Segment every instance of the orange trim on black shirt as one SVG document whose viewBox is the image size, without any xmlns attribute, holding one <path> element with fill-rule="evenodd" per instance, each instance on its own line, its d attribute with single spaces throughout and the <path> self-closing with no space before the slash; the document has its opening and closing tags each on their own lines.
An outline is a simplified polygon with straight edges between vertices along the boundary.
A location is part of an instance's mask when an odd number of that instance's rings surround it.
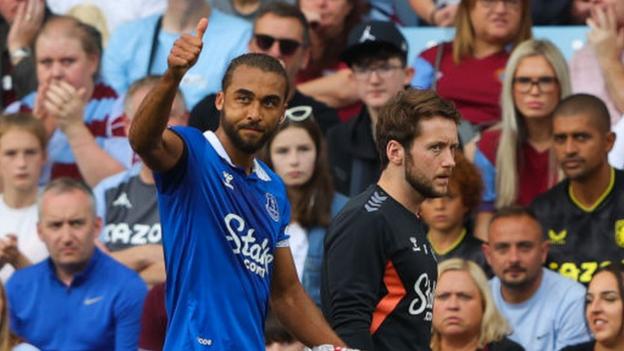
<svg viewBox="0 0 624 351">
<path fill-rule="evenodd" d="M 391 261 L 386 264 L 383 280 L 387 290 L 387 294 L 379 301 L 373 314 L 370 329 L 371 334 L 374 334 L 385 320 L 394 310 L 406 294 L 406 291 L 402 283 L 398 274 Z"/>
</svg>

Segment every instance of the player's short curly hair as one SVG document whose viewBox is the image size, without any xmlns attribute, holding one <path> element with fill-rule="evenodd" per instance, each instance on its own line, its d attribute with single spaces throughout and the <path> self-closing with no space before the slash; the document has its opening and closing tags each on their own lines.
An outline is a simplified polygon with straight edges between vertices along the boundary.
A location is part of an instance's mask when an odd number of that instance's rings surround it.
<svg viewBox="0 0 624 351">
<path fill-rule="evenodd" d="M 284 100 L 289 95 L 290 87 L 288 75 L 281 63 L 276 59 L 268 55 L 257 53 L 248 53 L 239 56 L 233 59 L 228 66 L 222 80 L 222 91 L 225 92 L 231 83 L 233 74 L 239 66 L 246 66 L 259 69 L 264 72 L 274 73 L 282 77 L 285 83 Z"/>
</svg>

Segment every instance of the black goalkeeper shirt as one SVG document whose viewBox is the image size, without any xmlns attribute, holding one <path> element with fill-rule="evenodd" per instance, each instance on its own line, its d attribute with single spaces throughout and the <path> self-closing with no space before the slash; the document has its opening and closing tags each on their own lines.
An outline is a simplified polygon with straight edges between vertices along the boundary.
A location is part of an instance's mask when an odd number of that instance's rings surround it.
<svg viewBox="0 0 624 351">
<path fill-rule="evenodd" d="M 570 182 L 566 179 L 547 192 L 538 197 L 531 206 L 535 212 L 550 242 L 550 248 L 546 266 L 559 273 L 587 285 L 598 268 L 611 261 L 624 260 L 624 172 L 612 169 L 611 181 L 605 192 L 591 208 L 584 208 L 570 193 Z"/>
<path fill-rule="evenodd" d="M 350 347 L 366 350 L 429 350 L 433 297 L 437 276 L 437 262 L 426 237 L 424 226 L 419 218 L 392 198 L 380 186 L 373 185 L 351 200 L 333 221 L 326 236 L 321 288 L 323 312 L 333 328 Z"/>
</svg>

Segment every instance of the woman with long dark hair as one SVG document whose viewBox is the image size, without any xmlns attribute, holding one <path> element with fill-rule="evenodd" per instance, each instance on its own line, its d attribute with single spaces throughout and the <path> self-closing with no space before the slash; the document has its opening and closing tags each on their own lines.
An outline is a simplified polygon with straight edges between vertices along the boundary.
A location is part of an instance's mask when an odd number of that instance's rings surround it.
<svg viewBox="0 0 624 351">
<path fill-rule="evenodd" d="M 316 303 L 320 305 L 320 275 L 323 252 L 323 240 L 331 219 L 347 201 L 346 197 L 334 192 L 323 140 L 320 128 L 311 115 L 311 111 L 302 106 L 287 110 L 286 119 L 267 143 L 263 152 L 264 160 L 284 180 L 291 205 L 291 221 L 287 230 L 290 237 L 290 246 L 299 276 L 306 291 Z"/>
<path fill-rule="evenodd" d="M 615 351 L 624 350 L 624 265 L 619 262 L 615 262 L 598 270 L 594 275 L 588 287 L 586 298 L 586 306 L 585 310 L 586 322 L 594 340 L 584 343 L 566 347 L 560 351 Z"/>
</svg>

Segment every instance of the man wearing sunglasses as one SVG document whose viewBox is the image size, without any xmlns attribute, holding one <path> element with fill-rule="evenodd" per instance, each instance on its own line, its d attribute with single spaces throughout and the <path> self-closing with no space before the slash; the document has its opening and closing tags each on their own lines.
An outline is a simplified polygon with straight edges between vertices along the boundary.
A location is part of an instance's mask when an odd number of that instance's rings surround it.
<svg viewBox="0 0 624 351">
<path fill-rule="evenodd" d="M 281 61 L 288 75 L 290 86 L 295 86 L 295 78 L 298 72 L 307 65 L 310 53 L 309 44 L 308 24 L 302 12 L 295 6 L 281 2 L 272 2 L 261 7 L 254 22 L 253 35 L 248 46 L 249 52 L 267 54 Z M 339 123 L 338 117 L 335 110 L 293 88 L 288 99 L 288 108 L 295 108 L 293 116 L 301 118 L 304 112 L 310 110 L 312 115 L 318 123 L 324 133 L 331 127 Z M 203 131 L 210 130 L 215 131 L 219 125 L 220 115 L 215 106 L 216 94 L 211 94 L 202 99 L 192 110 L 189 125 Z M 303 108 L 308 105 L 311 109 Z"/>
<path fill-rule="evenodd" d="M 407 66 L 407 42 L 395 25 L 390 22 L 374 21 L 358 25 L 351 32 L 348 39 L 348 46 L 343 55 L 344 60 L 352 69 L 358 97 L 363 103 L 360 113 L 346 123 L 333 128 L 327 133 L 328 152 L 334 183 L 337 191 L 349 196 L 356 195 L 378 180 L 380 173 L 380 165 L 373 134 L 381 107 L 409 84 L 414 72 L 412 68 Z"/>
<path fill-rule="evenodd" d="M 261 7 L 254 23 L 253 34 L 248 46 L 250 52 L 264 54 L 274 57 L 283 63 L 291 86 L 295 87 L 295 78 L 298 72 L 306 66 L 310 57 L 308 23 L 300 10 L 295 6 L 281 2 L 272 2 Z M 311 111 L 311 114 L 318 123 L 324 133 L 331 127 L 339 123 L 338 115 L 334 109 L 292 88 L 288 100 L 288 107 L 295 108 L 295 118 L 301 117 L 299 111 Z M 215 131 L 219 125 L 220 115 L 215 106 L 216 94 L 210 94 L 201 100 L 192 110 L 189 125 L 203 131 L 210 130 Z M 309 105 L 310 109 L 302 108 Z"/>
</svg>

